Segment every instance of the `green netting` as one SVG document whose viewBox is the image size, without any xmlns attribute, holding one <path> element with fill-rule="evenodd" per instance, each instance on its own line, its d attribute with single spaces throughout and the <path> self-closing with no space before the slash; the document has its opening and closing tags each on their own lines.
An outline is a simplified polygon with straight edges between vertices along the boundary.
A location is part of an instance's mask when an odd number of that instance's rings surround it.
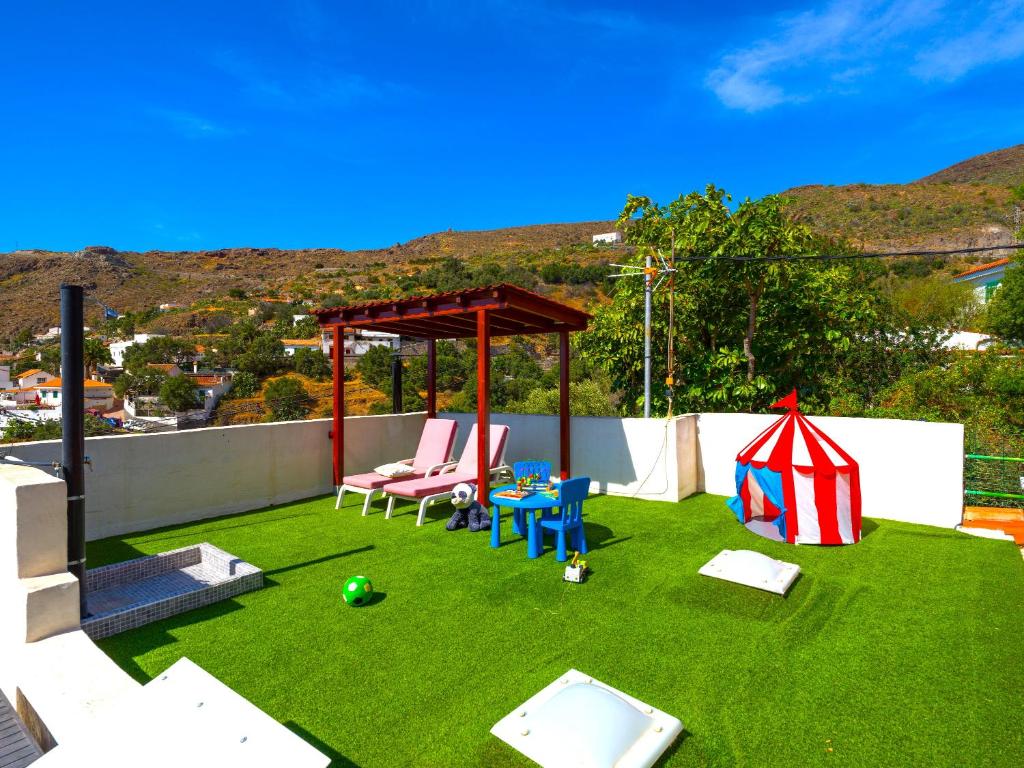
<svg viewBox="0 0 1024 768">
<path fill-rule="evenodd" d="M 986 506 L 1024 509 L 1024 430 L 1019 431 L 1003 429 L 999 430 L 968 429 L 965 438 L 966 453 L 964 466 L 965 482 L 964 504 L 972 506 Z"/>
</svg>

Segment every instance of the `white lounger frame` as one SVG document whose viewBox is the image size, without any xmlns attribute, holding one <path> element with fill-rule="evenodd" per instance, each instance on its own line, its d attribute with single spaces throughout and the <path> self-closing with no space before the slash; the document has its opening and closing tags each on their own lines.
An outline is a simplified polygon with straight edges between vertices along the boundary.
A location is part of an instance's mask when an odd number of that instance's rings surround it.
<svg viewBox="0 0 1024 768">
<path fill-rule="evenodd" d="M 451 490 L 421 497 L 404 496 L 387 491 L 387 486 L 384 486 L 384 494 L 389 499 L 385 515 L 386 520 L 391 518 L 396 498 L 411 501 L 420 501 L 416 526 L 422 526 L 428 506 L 450 499 Z M 510 478 L 514 477 L 513 469 L 505 463 L 504 450 L 497 466 L 490 469 L 490 477 L 492 481 L 500 479 L 502 475 L 506 475 Z M 430 468 L 426 477 L 430 477 L 435 469 L 438 476 L 454 471 L 459 461 L 451 461 Z M 486 508 L 487 500 L 481 502 Z"/>
<path fill-rule="evenodd" d="M 377 497 L 384 498 L 385 494 L 384 488 L 368 489 L 344 483 L 338 488 L 335 510 L 340 509 L 345 492 L 361 494 L 365 496 L 361 516 L 367 516 L 373 502 Z M 451 461 L 429 467 L 424 477 L 428 477 L 435 473 L 452 462 Z M 415 459 L 407 459 L 395 463 L 411 465 Z M 403 477 L 396 477 L 391 480 L 398 483 Z M 386 517 L 390 517 L 391 505 L 389 506 Z"/>
</svg>

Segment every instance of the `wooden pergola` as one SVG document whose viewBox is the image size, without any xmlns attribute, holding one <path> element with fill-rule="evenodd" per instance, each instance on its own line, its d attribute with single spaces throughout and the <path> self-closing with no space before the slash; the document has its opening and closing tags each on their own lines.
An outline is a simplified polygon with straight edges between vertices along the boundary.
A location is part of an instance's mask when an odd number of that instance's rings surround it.
<svg viewBox="0 0 1024 768">
<path fill-rule="evenodd" d="M 420 297 L 314 310 L 321 327 L 333 330 L 333 468 L 335 486 L 339 485 L 344 474 L 343 456 L 344 438 L 344 333 L 349 330 L 375 330 L 427 341 L 427 418 L 436 418 L 436 339 L 477 338 L 477 417 L 478 497 L 486 502 L 489 487 L 490 341 L 492 337 L 552 333 L 559 334 L 560 366 L 560 477 L 570 477 L 569 332 L 586 330 L 591 315 L 513 285 L 500 284 Z"/>
</svg>

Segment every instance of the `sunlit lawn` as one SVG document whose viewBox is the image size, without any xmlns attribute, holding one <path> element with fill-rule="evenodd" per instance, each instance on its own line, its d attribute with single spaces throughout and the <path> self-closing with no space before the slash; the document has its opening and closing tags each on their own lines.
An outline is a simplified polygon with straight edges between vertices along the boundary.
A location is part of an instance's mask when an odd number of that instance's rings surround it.
<svg viewBox="0 0 1024 768">
<path fill-rule="evenodd" d="M 487 732 L 495 721 L 572 666 L 681 718 L 686 730 L 664 766 L 741 765 L 1019 765 L 1022 760 L 1024 563 L 1014 546 L 934 528 L 866 520 L 864 541 L 854 547 L 830 548 L 788 546 L 757 538 L 737 523 L 720 498 L 704 495 L 674 504 L 595 496 L 585 506 L 594 575 L 586 585 L 566 584 L 550 547 L 540 560 L 527 560 L 525 542 L 504 531 L 505 545 L 492 551 L 487 533 L 446 532 L 447 504 L 436 508 L 426 526 L 416 529 L 414 506 L 392 519 L 359 516 L 359 496 L 337 512 L 330 497 L 89 544 L 91 566 L 207 541 L 266 570 L 267 588 L 100 642 L 118 663 L 143 682 L 186 655 L 334 758 L 335 766 L 518 766 L 532 764 Z M 697 568 L 722 549 L 755 549 L 799 564 L 804 572 L 786 598 L 698 576 Z M 341 583 L 354 573 L 368 575 L 381 595 L 365 609 L 342 604 Z"/>
</svg>

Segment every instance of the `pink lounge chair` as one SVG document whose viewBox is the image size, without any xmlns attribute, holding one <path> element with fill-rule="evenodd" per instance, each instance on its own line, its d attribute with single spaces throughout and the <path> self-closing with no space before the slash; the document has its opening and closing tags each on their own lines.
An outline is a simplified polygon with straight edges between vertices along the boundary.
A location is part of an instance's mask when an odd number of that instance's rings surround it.
<svg viewBox="0 0 1024 768">
<path fill-rule="evenodd" d="M 424 425 L 415 457 L 397 463 L 408 464 L 413 468 L 413 472 L 396 478 L 386 476 L 374 472 L 345 476 L 339 489 L 335 509 L 340 508 L 345 491 L 365 494 L 362 515 L 366 516 L 375 497 L 379 493 L 383 496 L 382 487 L 399 479 L 406 480 L 423 478 L 430 475 L 449 463 L 457 429 L 457 422 L 445 419 L 427 419 Z"/>
<path fill-rule="evenodd" d="M 420 502 L 417 520 L 417 527 L 423 524 L 427 507 L 436 502 L 448 499 L 453 488 L 461 482 L 475 482 L 477 478 L 477 426 L 473 424 L 460 460 L 447 463 L 435 474 L 431 473 L 420 479 L 404 479 L 390 482 L 383 488 L 388 500 L 386 519 L 391 517 L 396 498 Z M 490 459 L 489 464 L 491 477 L 507 474 L 511 475 L 511 468 L 505 464 L 504 456 L 509 427 L 504 425 L 494 425 L 490 427 L 489 440 Z M 487 506 L 487 499 L 480 501 Z"/>
</svg>

